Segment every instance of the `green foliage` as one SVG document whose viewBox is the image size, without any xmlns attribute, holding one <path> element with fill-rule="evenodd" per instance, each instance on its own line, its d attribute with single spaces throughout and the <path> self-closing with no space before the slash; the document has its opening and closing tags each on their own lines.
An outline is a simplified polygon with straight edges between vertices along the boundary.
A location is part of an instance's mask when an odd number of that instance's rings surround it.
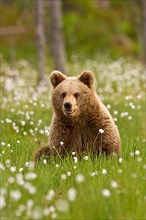
<svg viewBox="0 0 146 220">
<path fill-rule="evenodd" d="M 107 8 L 101 8 L 96 1 L 90 1 L 82 0 L 76 1 L 68 0 L 70 1 L 63 0 L 63 17 L 64 25 L 65 43 L 68 56 L 70 58 L 72 54 L 78 54 L 85 57 L 95 57 L 97 53 L 106 53 L 110 54 L 112 58 L 117 58 L 121 56 L 141 56 L 142 43 L 139 37 L 142 33 L 142 1 L 119 1 L 111 0 L 111 5 Z M 11 47 L 9 42 L 13 39 L 15 49 L 16 59 L 22 57 L 32 59 L 33 56 L 36 60 L 36 52 L 34 48 L 36 47 L 35 32 L 35 6 L 34 1 L 20 1 L 14 0 L 9 2 L 6 4 L 2 3 L 1 6 L 2 10 L 1 17 L 1 26 L 22 26 L 26 27 L 27 31 L 25 34 L 18 36 L 12 35 L 1 38 L 1 51 L 7 59 L 10 59 Z M 51 32 L 49 17 L 49 9 L 48 4 L 45 4 L 45 16 L 47 39 L 47 43 L 48 45 L 46 51 L 51 51 L 51 47 L 50 30 Z M 48 56 L 51 58 L 51 52 Z"/>
</svg>

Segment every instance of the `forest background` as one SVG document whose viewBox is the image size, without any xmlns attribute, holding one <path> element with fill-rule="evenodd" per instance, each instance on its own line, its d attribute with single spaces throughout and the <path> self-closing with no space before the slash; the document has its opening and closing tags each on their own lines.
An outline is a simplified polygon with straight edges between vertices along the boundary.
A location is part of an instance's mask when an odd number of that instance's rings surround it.
<svg viewBox="0 0 146 220">
<path fill-rule="evenodd" d="M 0 50 L 4 58 L 13 64 L 19 59 L 28 59 L 32 64 L 36 65 L 38 58 L 38 54 L 37 47 L 39 50 L 38 41 L 38 30 L 39 16 L 41 17 L 40 22 L 43 26 L 43 34 L 42 38 L 44 38 L 42 43 L 44 48 L 43 52 L 47 58 L 43 61 L 50 67 L 53 68 L 53 64 L 57 58 L 52 54 L 55 47 L 54 35 L 53 12 L 51 4 L 55 2 L 58 9 L 59 17 L 58 32 L 61 32 L 61 41 L 63 42 L 63 46 L 65 59 L 67 62 L 71 62 L 74 55 L 82 60 L 95 58 L 97 54 L 102 56 L 104 54 L 108 55 L 111 59 L 116 59 L 122 56 L 135 58 L 144 61 L 144 15 L 144 0 L 63 0 L 51 1 L 47 0 L 41 1 L 28 0 L 24 1 L 12 0 L 1 0 L 1 15 L 0 30 L 1 46 Z M 37 12 L 37 7 L 43 8 L 41 13 Z M 59 67 L 54 64 L 54 68 Z M 65 66 L 64 62 L 62 65 Z"/>
</svg>

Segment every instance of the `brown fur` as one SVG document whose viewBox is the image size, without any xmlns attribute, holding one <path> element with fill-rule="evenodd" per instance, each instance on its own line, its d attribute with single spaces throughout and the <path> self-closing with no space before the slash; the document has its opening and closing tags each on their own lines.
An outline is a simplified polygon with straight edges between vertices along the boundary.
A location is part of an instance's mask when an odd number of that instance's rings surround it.
<svg viewBox="0 0 146 220">
<path fill-rule="evenodd" d="M 36 153 L 35 158 L 37 160 L 43 155 L 58 154 L 65 155 L 74 151 L 81 156 L 85 150 L 86 151 L 96 154 L 103 153 L 107 155 L 113 153 L 119 154 L 120 150 L 120 139 L 118 130 L 110 114 L 98 97 L 94 88 L 94 77 L 93 73 L 89 71 L 85 71 L 77 77 L 68 77 L 64 75 L 58 71 L 53 71 L 50 77 L 53 87 L 51 95 L 52 95 L 52 104 L 54 113 L 50 129 L 49 141 L 48 146 L 41 149 Z M 65 103 L 70 103 L 73 105 L 69 110 L 65 108 Z M 99 131 L 99 129 L 103 129 L 105 133 L 101 134 Z"/>
</svg>

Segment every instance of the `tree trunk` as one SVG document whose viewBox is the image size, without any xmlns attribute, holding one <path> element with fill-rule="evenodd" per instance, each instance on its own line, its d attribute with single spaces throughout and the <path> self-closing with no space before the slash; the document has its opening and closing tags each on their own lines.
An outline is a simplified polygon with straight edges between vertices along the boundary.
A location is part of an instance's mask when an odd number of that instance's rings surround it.
<svg viewBox="0 0 146 220">
<path fill-rule="evenodd" d="M 49 0 L 50 9 L 51 23 L 52 29 L 51 27 L 52 41 L 52 49 L 54 60 L 55 67 L 56 69 L 65 73 L 66 69 L 65 71 L 65 48 L 63 36 L 63 24 L 62 13 L 61 0 Z"/>
<path fill-rule="evenodd" d="M 43 13 L 43 0 L 36 0 L 36 28 L 37 44 L 38 60 L 38 84 L 39 84 L 45 81 L 45 35 L 44 30 Z"/>
<path fill-rule="evenodd" d="M 109 8 L 110 6 L 110 1 L 108 0 L 97 0 L 97 5 L 98 5 L 102 8 Z"/>
</svg>

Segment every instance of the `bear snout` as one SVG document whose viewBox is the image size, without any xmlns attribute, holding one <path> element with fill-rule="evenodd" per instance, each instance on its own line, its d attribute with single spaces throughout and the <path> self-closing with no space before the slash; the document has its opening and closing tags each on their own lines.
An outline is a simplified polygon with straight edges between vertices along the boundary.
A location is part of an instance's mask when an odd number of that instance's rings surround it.
<svg viewBox="0 0 146 220">
<path fill-rule="evenodd" d="M 65 102 L 64 107 L 66 110 L 71 110 L 72 106 L 73 105 L 69 102 Z"/>
</svg>

